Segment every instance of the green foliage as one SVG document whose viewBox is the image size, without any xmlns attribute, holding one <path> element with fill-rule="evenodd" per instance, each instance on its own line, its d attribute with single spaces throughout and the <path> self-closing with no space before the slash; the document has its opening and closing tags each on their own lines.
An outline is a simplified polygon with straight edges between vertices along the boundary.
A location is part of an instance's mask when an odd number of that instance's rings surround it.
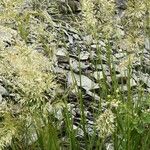
<svg viewBox="0 0 150 150">
<path fill-rule="evenodd" d="M 6 79 L 8 78 L 10 86 L 14 88 L 12 89 L 20 92 L 20 96 L 21 94 L 23 99 L 23 97 L 27 97 L 32 100 L 31 101 L 35 98 L 40 98 L 41 101 L 43 96 L 42 96 L 44 92 L 48 90 L 49 86 L 51 88 L 52 78 L 51 74 L 43 72 L 45 71 L 51 67 L 51 65 L 47 58 L 43 56 L 39 53 L 23 45 L 16 45 L 13 49 L 12 51 L 8 50 L 1 51 L 1 57 L 4 59 L 1 59 L 1 65 L 0 69 L 1 73 Z M 31 95 L 31 91 L 33 92 Z M 53 88 L 53 83 L 52 86 Z"/>
<path fill-rule="evenodd" d="M 15 48 L 11 51 L 9 50 L 1 51 L 0 76 L 4 76 L 2 77 L 7 81 L 6 83 L 9 88 L 10 93 L 16 93 L 18 96 L 14 99 L 17 103 L 17 105 L 13 104 L 9 105 L 5 104 L 1 105 L 2 108 L 1 113 L 4 114 L 4 121 L 7 125 L 8 124 L 10 123 L 6 121 L 10 121 L 8 118 L 6 119 L 5 113 L 10 112 L 11 115 L 11 113 L 15 113 L 16 109 L 17 109 L 18 115 L 20 116 L 17 121 L 22 123 L 22 120 L 26 120 L 26 116 L 28 116 L 28 114 L 33 112 L 39 109 L 45 114 L 48 107 L 50 106 L 46 105 L 51 102 L 49 98 L 45 96 L 44 92 L 45 93 L 51 93 L 50 90 L 52 88 L 54 89 L 56 86 L 54 82 L 53 81 L 53 75 L 45 71 L 52 67 L 47 58 L 46 58 L 41 54 L 27 47 L 22 45 L 19 45 L 12 48 Z M 9 131 L 9 129 L 7 129 L 7 126 L 3 126 L 1 130 L 5 130 L 14 134 L 13 128 L 17 128 L 18 127 L 13 124 L 13 122 L 11 122 L 12 127 L 12 131 Z M 15 106 L 17 108 L 14 110 L 13 110 Z M 1 135 L 1 138 L 3 138 L 3 135 Z M 12 115 L 12 120 L 14 120 L 13 117 Z M 6 110 L 3 108 L 8 108 Z M 5 136 L 7 135 L 6 133 Z"/>
<path fill-rule="evenodd" d="M 39 110 L 43 114 L 42 117 L 44 117 L 51 112 L 51 99 L 53 96 L 52 88 L 54 91 L 56 87 L 56 83 L 53 81 L 54 77 L 50 71 L 52 65 L 50 59 L 46 57 L 41 53 L 37 52 L 31 45 L 30 48 L 27 44 L 29 34 L 29 30 L 30 24 L 31 19 L 36 12 L 31 11 L 27 11 L 21 16 L 20 12 L 23 1 L 13 0 L 9 0 L 7 1 L 1 1 L 1 5 L 2 7 L 0 16 L 0 20 L 2 24 L 1 29 L 6 29 L 3 31 L 11 37 L 3 37 L 1 41 L 0 58 L 0 76 L 1 80 L 5 85 L 9 91 L 9 93 L 13 94 L 14 96 L 7 99 L 0 104 L 0 149 L 4 148 L 9 145 L 10 145 L 12 140 L 18 139 L 18 142 L 23 140 L 25 132 L 26 131 L 22 129 L 30 130 L 29 124 L 33 125 L 33 121 L 29 121 L 33 119 L 31 114 Z M 13 40 L 10 38 L 15 38 L 13 43 L 10 47 L 6 48 L 3 44 L 5 40 Z M 13 31 L 15 33 L 15 37 L 12 36 Z M 32 132 L 27 136 L 31 137 Z M 16 28 L 14 30 L 10 28 Z M 14 24 L 11 23 L 14 22 Z M 25 144 L 26 143 L 24 139 Z"/>
<path fill-rule="evenodd" d="M 55 25 L 48 13 L 42 9 L 48 9 L 51 3 L 47 0 L 35 0 L 31 1 L 33 10 L 26 10 L 21 14 L 21 8 L 23 0 L 9 0 L 0 2 L 1 10 L 0 19 L 2 27 L 6 29 L 9 33 L 13 27 L 17 32 L 17 37 L 13 45 L 6 49 L 0 42 L 0 77 L 5 84 L 10 93 L 14 94 L 14 97 L 10 97 L 0 104 L 0 149 L 6 149 L 8 148 L 16 150 L 23 149 L 43 150 L 74 149 L 81 149 L 82 142 L 84 143 L 87 150 L 94 149 L 104 149 L 107 139 L 111 138 L 110 142 L 116 150 L 122 150 L 147 150 L 150 146 L 149 137 L 150 139 L 150 117 L 149 113 L 150 101 L 150 97 L 142 94 L 142 90 L 139 86 L 139 96 L 137 102 L 134 104 L 130 83 L 131 74 L 130 76 L 132 62 L 135 58 L 134 55 L 128 55 L 126 60 L 119 65 L 122 68 L 126 67 L 128 71 L 127 92 L 126 100 L 119 89 L 116 79 L 116 75 L 113 71 L 112 47 L 109 42 L 110 38 L 116 42 L 115 49 L 119 47 L 127 51 L 134 51 L 141 50 L 144 46 L 144 39 L 149 36 L 149 12 L 150 4 L 149 0 L 139 1 L 129 1 L 123 17 L 119 19 L 115 14 L 115 5 L 114 1 L 102 0 L 82 0 L 82 10 L 83 16 L 81 29 L 86 33 L 91 34 L 97 42 L 101 37 L 106 44 L 108 65 L 111 73 L 111 78 L 113 83 L 111 92 L 106 85 L 106 78 L 99 84 L 102 88 L 101 94 L 106 104 L 105 112 L 102 107 L 102 100 L 99 101 L 99 111 L 94 114 L 96 120 L 95 125 L 94 132 L 91 136 L 87 136 L 86 132 L 87 128 L 87 123 L 85 118 L 82 92 L 78 89 L 76 92 L 81 114 L 81 127 L 83 130 L 83 142 L 76 139 L 77 133 L 81 130 L 73 128 L 73 117 L 68 109 L 67 100 L 68 93 L 67 92 L 61 97 L 55 97 L 54 92 L 57 86 L 54 81 L 54 77 L 51 71 L 52 64 L 51 60 L 53 48 L 48 41 L 56 40 L 45 28 L 43 20 L 52 26 L 52 31 Z M 61 120 L 57 119 L 57 113 L 63 109 L 63 114 L 65 127 L 60 131 Z M 33 47 L 40 43 L 44 48 L 44 53 L 49 57 L 45 57 L 42 53 L 37 52 Z M 37 39 L 33 45 L 28 45 L 30 35 L 31 31 L 35 34 Z M 57 105 L 51 101 L 55 99 L 59 99 L 60 102 L 64 101 L 65 105 L 62 103 Z M 97 55 L 101 61 L 101 49 L 97 47 Z M 61 140 L 61 132 L 65 132 L 67 137 Z M 38 25 L 35 18 L 39 18 L 40 21 Z M 123 32 L 120 28 L 124 28 Z M 104 71 L 102 76 L 105 76 Z M 76 81 L 73 86 L 76 86 Z"/>
</svg>

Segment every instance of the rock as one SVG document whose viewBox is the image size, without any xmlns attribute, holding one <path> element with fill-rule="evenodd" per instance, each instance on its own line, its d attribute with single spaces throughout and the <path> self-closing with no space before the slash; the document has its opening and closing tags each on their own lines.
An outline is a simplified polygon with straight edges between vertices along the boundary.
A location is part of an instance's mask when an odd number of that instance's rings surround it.
<svg viewBox="0 0 150 150">
<path fill-rule="evenodd" d="M 2 103 L 2 95 L 0 93 L 0 103 Z"/>
<path fill-rule="evenodd" d="M 66 70 L 63 70 L 65 69 L 58 67 L 60 66 L 57 66 L 53 68 L 53 72 L 56 74 L 66 74 Z"/>
<path fill-rule="evenodd" d="M 141 81 L 146 85 L 149 87 L 150 87 L 150 75 L 149 74 L 145 74 L 140 72 L 140 81 Z"/>
<path fill-rule="evenodd" d="M 106 146 L 106 150 L 114 150 L 114 146 L 113 143 L 106 143 L 105 146 Z"/>
<path fill-rule="evenodd" d="M 3 98 L 2 96 L 8 96 L 9 94 L 7 90 L 2 86 L 0 84 L 0 104 L 2 102 Z"/>
<path fill-rule="evenodd" d="M 0 48 L 4 49 L 5 48 L 12 45 L 12 43 L 13 45 L 17 36 L 17 32 L 14 30 L 10 28 L 6 27 L 0 25 L 0 41 L 1 47 Z"/>
<path fill-rule="evenodd" d="M 125 55 L 124 53 L 118 53 L 114 55 L 117 59 L 123 58 Z"/>
<path fill-rule="evenodd" d="M 70 58 L 70 62 L 69 60 L 70 64 L 70 71 L 71 69 L 75 72 L 79 72 L 80 70 L 84 70 L 88 68 L 90 65 L 91 64 L 86 64 L 86 62 L 80 62 L 73 58 Z"/>
<path fill-rule="evenodd" d="M 68 40 L 70 44 L 73 44 L 74 43 L 73 36 L 68 35 Z"/>
<path fill-rule="evenodd" d="M 127 7 L 127 0 L 116 0 L 117 8 L 120 9 L 125 10 Z"/>
<path fill-rule="evenodd" d="M 0 85 L 0 95 L 4 96 L 2 95 L 8 95 L 8 92 L 4 87 Z"/>
<path fill-rule="evenodd" d="M 66 57 L 68 55 L 68 51 L 64 48 L 58 48 L 57 51 L 56 56 L 57 56 L 60 57 L 58 56 L 62 57 Z"/>
<path fill-rule="evenodd" d="M 56 56 L 59 63 L 66 62 L 68 62 L 69 58 L 68 57 L 68 53 L 66 49 L 64 48 L 58 48 L 57 51 Z"/>
<path fill-rule="evenodd" d="M 133 87 L 137 86 L 137 84 L 133 78 L 131 78 L 130 81 L 130 86 Z"/>
<path fill-rule="evenodd" d="M 78 34 L 73 34 L 73 38 L 76 40 L 81 40 L 81 39 Z"/>
<path fill-rule="evenodd" d="M 148 50 L 150 50 L 150 38 L 147 37 L 145 40 L 145 48 Z"/>
<path fill-rule="evenodd" d="M 88 36 L 84 36 L 83 39 L 84 42 L 89 45 L 90 44 L 92 43 L 93 39 L 92 35 L 86 35 Z"/>
<path fill-rule="evenodd" d="M 86 91 L 86 94 L 92 97 L 94 100 L 99 101 L 100 99 L 100 97 L 94 93 L 93 93 L 90 91 Z"/>
<path fill-rule="evenodd" d="M 123 83 L 120 84 L 120 87 L 119 87 L 122 92 L 127 92 L 128 91 L 127 80 L 128 80 L 127 78 L 125 82 L 127 82 L 125 84 Z M 131 78 L 130 81 L 130 88 L 133 88 L 137 86 L 137 84 L 134 79 Z"/>
<path fill-rule="evenodd" d="M 79 1 L 77 0 L 67 0 L 69 1 L 63 0 L 59 0 L 58 3 L 59 8 L 60 12 L 64 14 L 71 13 L 77 13 L 81 11 L 81 5 Z"/>
<path fill-rule="evenodd" d="M 95 71 L 93 74 L 93 75 L 96 80 L 100 80 L 103 79 L 103 72 L 101 71 Z"/>
<path fill-rule="evenodd" d="M 80 60 L 87 60 L 89 58 L 90 54 L 90 53 L 86 51 L 82 51 L 79 56 Z"/>
<path fill-rule="evenodd" d="M 81 87 L 87 91 L 89 91 L 95 89 L 99 89 L 99 85 L 97 84 L 87 77 L 83 75 L 80 76 L 80 75 L 73 73 L 70 71 L 68 74 L 67 80 L 69 81 L 67 81 L 69 86 L 71 85 L 75 85 L 79 87 Z M 81 78 L 81 82 L 80 80 Z"/>
</svg>

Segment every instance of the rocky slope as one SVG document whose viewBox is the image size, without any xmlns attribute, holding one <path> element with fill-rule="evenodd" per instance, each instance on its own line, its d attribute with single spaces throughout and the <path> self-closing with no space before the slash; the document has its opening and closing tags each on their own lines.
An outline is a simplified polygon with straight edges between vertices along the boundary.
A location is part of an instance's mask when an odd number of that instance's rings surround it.
<svg viewBox="0 0 150 150">
<path fill-rule="evenodd" d="M 78 138 L 81 138 L 83 136 L 83 132 L 80 126 L 81 115 L 80 110 L 80 106 L 77 101 L 78 97 L 78 89 L 82 89 L 82 97 L 84 101 L 85 115 L 87 123 L 87 133 L 92 134 L 95 121 L 94 112 L 98 111 L 98 107 L 100 99 L 104 102 L 102 107 L 105 109 L 105 97 L 103 97 L 103 85 L 105 80 L 105 85 L 108 90 L 108 95 L 112 93 L 114 84 L 112 77 L 112 75 L 115 75 L 118 88 L 118 91 L 124 95 L 125 101 L 127 98 L 128 86 L 127 88 L 128 80 L 130 80 L 130 86 L 132 91 L 134 102 L 138 99 L 138 91 L 139 87 L 142 89 L 146 97 L 150 92 L 150 51 L 149 47 L 146 47 L 140 51 L 127 52 L 122 49 L 117 49 L 113 48 L 113 41 L 110 41 L 111 47 L 108 52 L 107 44 L 100 36 L 98 40 L 93 38 L 92 35 L 81 32 L 78 27 L 73 26 L 69 21 L 72 15 L 57 15 L 53 13 L 49 10 L 45 11 L 42 11 L 43 18 L 36 16 L 31 16 L 32 20 L 27 27 L 29 33 L 27 37 L 26 41 L 29 46 L 34 47 L 38 51 L 44 53 L 46 56 L 49 52 L 47 54 L 46 47 L 49 51 L 53 46 L 56 50 L 53 54 L 53 68 L 49 69 L 57 76 L 58 83 L 62 85 L 59 94 L 63 95 L 65 91 L 69 89 L 68 102 L 68 107 L 74 119 L 74 128 L 79 128 Z M 15 25 L 12 30 L 12 28 L 7 28 L 2 25 L 0 28 L 0 39 L 1 49 L 13 48 L 15 42 L 21 38 L 17 36 Z M 10 96 L 1 77 L 0 84 L 0 102 L 4 100 L 5 96 Z M 32 9 L 28 3 L 25 3 L 24 7 L 21 9 L 26 10 L 25 8 Z M 40 35 L 37 31 L 37 29 L 41 29 Z M 131 65 L 130 72 L 130 76 L 129 73 L 129 64 Z M 50 33 L 53 37 L 51 40 Z M 39 37 L 41 37 L 41 41 L 40 42 Z M 113 68 L 111 65 L 113 61 Z M 76 17 L 81 14 L 77 14 Z M 42 30 L 40 27 L 42 24 Z M 47 42 L 47 45 L 43 44 Z M 66 22 L 63 20 L 66 19 Z"/>
</svg>

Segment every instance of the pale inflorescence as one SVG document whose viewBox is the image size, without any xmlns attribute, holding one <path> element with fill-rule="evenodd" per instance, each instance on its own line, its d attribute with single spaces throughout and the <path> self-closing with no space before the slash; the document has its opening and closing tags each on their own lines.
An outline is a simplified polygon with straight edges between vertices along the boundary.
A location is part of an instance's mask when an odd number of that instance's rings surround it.
<svg viewBox="0 0 150 150">
<path fill-rule="evenodd" d="M 96 123 L 97 125 L 96 124 L 97 129 L 99 132 L 99 136 L 103 138 L 105 138 L 109 136 L 114 132 L 115 128 L 114 121 L 115 123 L 115 116 L 113 112 L 109 109 L 107 110 L 99 116 Z"/>
</svg>

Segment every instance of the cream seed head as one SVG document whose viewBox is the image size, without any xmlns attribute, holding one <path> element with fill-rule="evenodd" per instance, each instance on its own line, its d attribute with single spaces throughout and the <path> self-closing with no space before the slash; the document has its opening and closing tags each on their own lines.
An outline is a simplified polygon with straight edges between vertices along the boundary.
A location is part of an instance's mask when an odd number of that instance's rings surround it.
<svg viewBox="0 0 150 150">
<path fill-rule="evenodd" d="M 114 121 L 115 123 L 115 116 L 111 110 L 109 109 L 107 110 L 99 116 L 96 123 L 96 127 L 99 132 L 99 136 L 102 138 L 105 138 L 109 136 L 114 132 L 115 128 Z"/>
</svg>

